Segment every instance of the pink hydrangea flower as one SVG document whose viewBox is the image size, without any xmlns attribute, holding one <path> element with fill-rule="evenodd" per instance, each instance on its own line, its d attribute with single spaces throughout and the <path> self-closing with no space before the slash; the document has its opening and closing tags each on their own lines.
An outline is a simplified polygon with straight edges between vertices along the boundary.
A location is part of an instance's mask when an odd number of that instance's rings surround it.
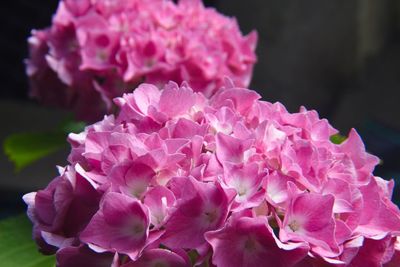
<svg viewBox="0 0 400 267">
<path fill-rule="evenodd" d="M 224 16 L 214 9 L 204 7 L 200 0 L 181 0 L 176 3 L 171 0 L 128 0 L 120 1 L 98 0 L 61 0 L 50 27 L 42 30 L 34 30 L 28 41 L 30 49 L 30 57 L 26 62 L 26 72 L 30 79 L 31 88 L 30 95 L 48 105 L 57 106 L 72 110 L 79 118 L 91 121 L 99 119 L 107 112 L 112 111 L 112 99 L 132 90 L 143 81 L 155 84 L 160 87 L 170 80 L 178 82 L 187 81 L 194 91 L 200 91 L 208 97 L 214 94 L 223 84 L 224 77 L 229 76 L 238 86 L 247 87 L 251 79 L 253 66 L 256 60 L 255 49 L 258 36 L 253 32 L 246 36 L 242 35 L 235 19 Z"/>
<path fill-rule="evenodd" d="M 394 183 L 372 175 L 379 158 L 367 153 L 359 135 L 353 129 L 345 142 L 339 145 L 330 142 L 330 136 L 338 132 L 325 120 L 319 118 L 317 113 L 303 108 L 297 113 L 289 113 L 281 104 L 262 101 L 256 92 L 234 86 L 230 80 L 210 100 L 200 92 L 195 92 L 184 82 L 180 87 L 172 81 L 160 91 L 152 84 L 142 84 L 133 92 L 114 100 L 120 110 L 118 115 L 105 116 L 103 120 L 87 127 L 81 134 L 70 134 L 69 139 L 72 147 L 68 166 L 60 169 L 60 175 L 43 190 L 28 194 L 23 198 L 28 205 L 28 214 L 34 224 L 34 236 L 41 250 L 46 253 L 56 253 L 58 266 L 81 266 L 86 259 L 97 266 L 205 266 L 238 267 L 246 266 L 319 267 L 331 266 L 346 267 L 390 267 L 398 265 L 400 252 L 400 210 L 390 201 Z"/>
</svg>

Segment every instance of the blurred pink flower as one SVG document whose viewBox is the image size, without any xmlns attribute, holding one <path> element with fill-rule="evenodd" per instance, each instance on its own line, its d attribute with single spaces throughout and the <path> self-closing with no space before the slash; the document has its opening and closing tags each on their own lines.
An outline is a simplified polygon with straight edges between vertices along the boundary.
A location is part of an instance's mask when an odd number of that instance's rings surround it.
<svg viewBox="0 0 400 267">
<path fill-rule="evenodd" d="M 253 66 L 256 60 L 255 49 L 258 36 L 253 32 L 246 36 L 242 35 L 235 19 L 224 16 L 211 8 L 205 8 L 200 0 L 180 0 L 177 4 L 169 0 L 130 0 L 120 1 L 98 0 L 62 0 L 59 5 L 51 26 L 42 30 L 34 30 L 28 41 L 30 49 L 30 58 L 26 60 L 26 72 L 30 79 L 31 88 L 30 95 L 47 105 L 56 106 L 72 110 L 78 118 L 90 121 L 100 119 L 102 115 L 112 111 L 112 99 L 132 90 L 143 81 L 149 82 L 161 87 L 170 79 L 179 83 L 186 80 L 194 91 L 200 91 L 210 98 L 223 84 L 224 77 L 229 76 L 239 87 L 247 87 L 251 79 Z"/>
</svg>

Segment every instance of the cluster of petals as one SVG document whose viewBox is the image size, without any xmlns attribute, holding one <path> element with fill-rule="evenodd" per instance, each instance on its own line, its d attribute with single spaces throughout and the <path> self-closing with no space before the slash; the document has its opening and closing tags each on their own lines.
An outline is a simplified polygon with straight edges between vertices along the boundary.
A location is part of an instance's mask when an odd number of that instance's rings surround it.
<svg viewBox="0 0 400 267">
<path fill-rule="evenodd" d="M 256 32 L 243 36 L 235 19 L 224 16 L 212 8 L 205 8 L 200 0 L 181 0 L 176 3 L 171 0 L 61 0 L 49 28 L 32 31 L 32 36 L 28 39 L 30 50 L 30 57 L 27 61 L 27 73 L 30 78 L 32 97 L 39 99 L 44 104 L 63 107 L 74 111 L 78 118 L 91 121 L 100 119 L 108 111 L 112 110 L 112 99 L 132 90 L 144 81 L 161 87 L 170 80 L 178 82 L 187 81 L 193 90 L 200 91 L 208 97 L 221 87 L 225 76 L 231 77 L 237 85 L 247 87 L 251 79 L 253 66 L 256 60 L 255 49 L 257 38 Z"/>
<path fill-rule="evenodd" d="M 366 152 L 362 141 L 354 129 L 350 132 L 347 140 L 341 144 L 333 144 L 329 137 L 338 132 L 324 119 L 320 119 L 317 113 L 303 108 L 297 113 L 289 113 L 282 104 L 262 101 L 255 91 L 236 87 L 228 79 L 225 86 L 209 99 L 199 92 L 194 92 L 185 82 L 180 86 L 171 81 L 161 91 L 153 84 L 142 84 L 133 92 L 114 100 L 120 110 L 118 116 L 108 115 L 101 121 L 88 127 L 81 134 L 70 134 L 69 141 L 72 147 L 68 167 L 60 168 L 60 174 L 45 189 L 25 195 L 29 215 L 34 224 L 34 236 L 42 252 L 50 254 L 56 253 L 58 266 L 120 266 L 126 267 L 149 266 L 288 267 L 323 267 L 327 266 L 350 267 L 385 267 L 400 266 L 400 211 L 390 200 L 394 184 L 373 175 L 372 171 L 378 162 L 378 158 Z"/>
</svg>

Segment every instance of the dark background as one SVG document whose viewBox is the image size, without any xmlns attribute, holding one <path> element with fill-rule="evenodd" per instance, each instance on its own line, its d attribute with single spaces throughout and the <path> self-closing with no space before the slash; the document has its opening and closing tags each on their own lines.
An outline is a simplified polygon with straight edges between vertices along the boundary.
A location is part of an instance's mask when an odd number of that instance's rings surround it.
<svg viewBox="0 0 400 267">
<path fill-rule="evenodd" d="M 378 175 L 387 178 L 395 178 L 400 184 L 400 0 L 262 0 L 205 0 L 206 5 L 213 6 L 223 13 L 237 18 L 243 32 L 247 33 L 255 29 L 259 32 L 258 59 L 251 87 L 260 93 L 265 101 L 282 102 L 290 111 L 295 112 L 302 104 L 310 109 L 315 109 L 345 135 L 353 126 L 362 135 L 368 151 L 380 157 L 384 163 L 374 171 Z M 28 87 L 23 61 L 27 56 L 26 40 L 32 28 L 44 28 L 50 24 L 52 15 L 56 9 L 58 1 L 54 0 L 29 1 L 25 0 L 14 0 L 2 5 L 2 16 L 0 16 L 0 75 L 2 86 L 0 93 L 0 109 L 3 120 L 1 124 L 0 141 L 13 132 L 19 132 L 52 129 L 67 116 L 65 112 L 42 107 L 27 97 Z M 56 175 L 55 164 L 65 165 L 68 148 L 16 174 L 4 155 L 0 155 L 0 214 L 23 210 L 24 206 L 20 200 L 20 194 L 44 187 L 52 177 Z M 393 198 L 399 201 L 400 192 L 397 187 Z"/>
</svg>

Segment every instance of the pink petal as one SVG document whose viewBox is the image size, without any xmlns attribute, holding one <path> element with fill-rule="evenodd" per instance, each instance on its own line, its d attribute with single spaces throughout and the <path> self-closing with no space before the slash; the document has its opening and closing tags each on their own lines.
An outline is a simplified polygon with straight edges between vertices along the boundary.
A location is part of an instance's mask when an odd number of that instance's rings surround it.
<svg viewBox="0 0 400 267">
<path fill-rule="evenodd" d="M 68 267 L 72 266 L 77 267 L 118 267 L 118 255 L 111 253 L 97 253 L 91 250 L 85 246 L 78 247 L 69 247 L 59 250 L 56 255 L 57 263 L 56 265 L 60 267 Z"/>
<path fill-rule="evenodd" d="M 280 232 L 280 239 L 283 241 L 295 240 L 293 241 L 305 241 L 312 245 L 312 250 L 318 250 L 319 253 L 323 253 L 323 256 L 334 255 L 338 252 L 338 250 L 334 235 L 335 227 L 332 210 L 334 202 L 334 197 L 331 195 L 323 196 L 311 193 L 303 193 L 293 198 L 289 205 L 288 210 L 283 222 L 283 227 Z"/>
<path fill-rule="evenodd" d="M 125 264 L 120 267 L 156 267 L 160 266 L 171 267 L 187 267 L 191 266 L 188 261 L 188 259 L 184 258 L 177 254 L 171 251 L 164 249 L 151 249 L 143 252 L 142 256 L 136 261 Z"/>
<path fill-rule="evenodd" d="M 151 223 L 157 228 L 161 227 L 169 216 L 171 212 L 171 208 L 175 202 L 175 196 L 170 190 L 165 187 L 161 186 L 157 186 L 148 191 L 145 196 L 144 200 L 144 204 L 149 208 L 150 212 L 150 219 Z"/>
<path fill-rule="evenodd" d="M 176 83 L 170 82 L 164 89 L 162 93 L 160 98 L 159 107 L 160 111 L 164 113 L 171 118 L 182 114 L 187 112 L 195 103 L 195 96 L 192 90 L 188 87 L 183 87 L 179 88 L 179 87 Z"/>
<path fill-rule="evenodd" d="M 213 230 L 222 225 L 228 213 L 228 198 L 223 189 L 218 185 L 202 183 L 197 181 L 192 178 L 176 178 L 171 181 L 172 189 L 176 196 L 179 200 L 175 210 L 171 215 L 165 226 L 166 231 L 163 237 L 162 243 L 171 248 L 196 248 L 204 244 L 204 234 L 206 231 Z M 183 193 L 186 197 L 178 197 Z"/>
<path fill-rule="evenodd" d="M 134 199 L 118 193 L 107 193 L 103 198 L 100 209 L 93 217 L 91 221 L 84 231 L 80 234 L 80 239 L 87 244 L 93 244 L 111 252 L 115 251 L 120 253 L 127 254 L 133 259 L 137 257 L 144 247 L 148 236 L 149 226 L 148 210 L 141 203 Z"/>
<path fill-rule="evenodd" d="M 270 231 L 267 227 L 267 222 L 263 217 L 253 218 L 243 217 L 232 221 L 222 229 L 215 231 L 206 232 L 206 239 L 213 248 L 213 263 L 218 266 L 225 267 L 239 267 L 243 266 L 254 267 L 262 266 L 285 267 L 293 266 L 306 256 L 307 250 L 300 248 L 289 250 L 280 249 L 277 245 Z"/>
<path fill-rule="evenodd" d="M 223 163 L 225 161 L 235 163 L 242 163 L 244 160 L 245 151 L 249 149 L 252 143 L 252 140 L 245 140 L 245 141 L 220 133 L 216 134 L 216 146 L 217 144 L 216 153 L 219 161 Z"/>
</svg>

